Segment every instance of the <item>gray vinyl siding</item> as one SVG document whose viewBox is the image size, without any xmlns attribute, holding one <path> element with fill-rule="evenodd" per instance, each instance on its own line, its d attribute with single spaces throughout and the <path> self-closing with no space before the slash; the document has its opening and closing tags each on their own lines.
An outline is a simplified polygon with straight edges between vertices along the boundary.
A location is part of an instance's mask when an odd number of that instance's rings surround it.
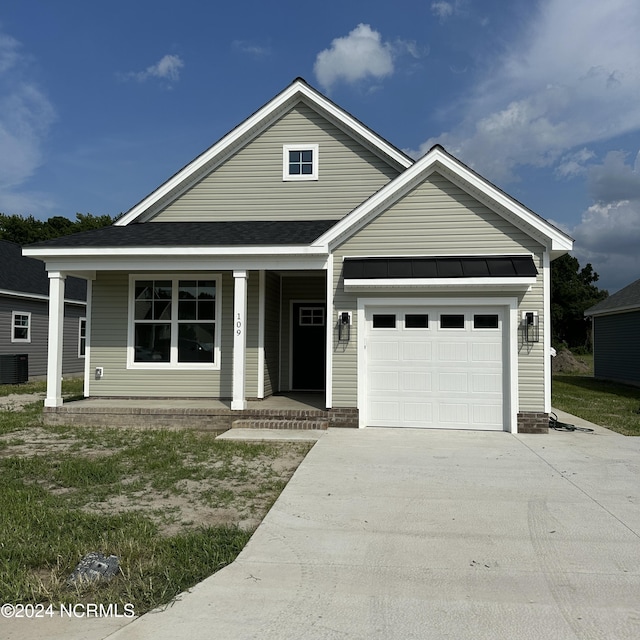
<svg viewBox="0 0 640 640">
<path fill-rule="evenodd" d="M 640 386 L 640 345 L 637 339 L 640 329 L 640 310 L 594 317 L 593 322 L 594 357 L 594 377 L 617 381 Z"/>
<path fill-rule="evenodd" d="M 516 254 L 532 253 L 539 272 L 536 284 L 527 293 L 519 294 L 519 314 L 524 310 L 537 310 L 541 321 L 540 332 L 540 343 L 525 346 L 518 335 L 519 410 L 542 410 L 544 406 L 544 370 L 543 345 L 544 325 L 542 247 L 523 232 L 438 174 L 433 174 L 427 180 L 394 204 L 334 250 L 334 310 L 354 312 L 351 339 L 348 344 L 338 342 L 337 331 L 334 327 L 333 351 L 333 407 L 355 407 L 357 402 L 357 296 L 374 297 L 375 293 L 358 294 L 343 291 L 342 263 L 345 256 L 456 255 Z M 500 291 L 482 290 L 460 294 L 450 294 L 442 290 L 431 293 L 394 293 L 387 290 L 378 294 L 382 297 L 420 297 L 428 304 L 429 297 L 458 299 L 463 295 L 469 297 L 495 297 L 514 296 Z"/>
<path fill-rule="evenodd" d="M 284 391 L 290 390 L 291 354 L 291 339 L 292 303 L 297 302 L 324 302 L 326 298 L 325 274 L 317 274 L 311 272 L 301 276 L 282 276 L 281 339 L 281 367 L 280 388 Z"/>
<path fill-rule="evenodd" d="M 5 355 L 28 354 L 28 362 L 29 378 L 46 376 L 47 372 L 48 342 L 48 301 L 23 298 L 0 297 L 0 354 Z M 62 375 L 82 374 L 84 367 L 84 358 L 78 358 L 78 317 L 84 317 L 86 310 L 85 306 L 66 303 L 63 333 L 64 337 L 63 362 Z M 14 312 L 31 313 L 30 342 L 12 342 L 12 314 Z"/>
<path fill-rule="evenodd" d="M 264 348 L 265 353 L 264 362 L 265 369 L 264 374 L 264 385 L 265 397 L 276 393 L 280 390 L 279 383 L 280 343 L 280 277 L 272 272 L 266 272 L 265 277 L 265 315 Z"/>
<path fill-rule="evenodd" d="M 167 206 L 154 217 L 154 221 L 192 221 L 340 219 L 396 176 L 398 172 L 307 106 L 300 104 Z M 319 179 L 315 181 L 283 181 L 283 148 L 284 144 L 319 144 Z"/>
<path fill-rule="evenodd" d="M 90 395 L 106 397 L 112 396 L 151 397 L 195 397 L 230 398 L 232 394 L 233 297 L 233 276 L 228 272 L 222 274 L 222 285 L 217 295 L 222 295 L 221 338 L 220 370 L 197 370 L 175 369 L 152 370 L 148 369 L 127 369 L 128 307 L 128 293 L 129 279 L 127 273 L 99 272 L 93 286 L 91 341 L 91 372 L 97 367 L 104 367 L 104 377 L 100 380 L 90 380 Z M 256 362 L 257 338 L 257 320 L 249 320 L 247 344 L 252 354 L 248 355 L 249 362 Z M 257 377 L 255 371 L 247 369 L 248 390 L 251 383 L 255 390 Z M 257 315 L 255 301 L 248 304 L 248 318 Z M 249 287 L 252 292 L 257 289 L 253 282 L 258 280 L 256 275 L 249 278 Z M 184 274 L 193 276 L 199 274 Z"/>
</svg>

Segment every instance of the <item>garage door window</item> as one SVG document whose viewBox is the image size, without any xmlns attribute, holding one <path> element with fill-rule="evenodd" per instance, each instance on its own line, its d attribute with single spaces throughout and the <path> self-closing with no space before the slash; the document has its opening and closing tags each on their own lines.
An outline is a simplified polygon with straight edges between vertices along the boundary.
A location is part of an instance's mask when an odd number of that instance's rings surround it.
<svg viewBox="0 0 640 640">
<path fill-rule="evenodd" d="M 428 329 L 429 318 L 428 314 L 405 314 L 405 329 Z"/>
<path fill-rule="evenodd" d="M 442 314 L 440 317 L 440 325 L 441 329 L 465 329 L 465 318 L 464 314 Z"/>
<path fill-rule="evenodd" d="M 480 315 L 474 315 L 474 329 L 499 329 L 499 320 L 497 314 L 482 314 Z"/>
<path fill-rule="evenodd" d="M 395 329 L 396 325 L 396 314 L 374 314 L 372 320 L 372 325 L 374 329 Z"/>
</svg>

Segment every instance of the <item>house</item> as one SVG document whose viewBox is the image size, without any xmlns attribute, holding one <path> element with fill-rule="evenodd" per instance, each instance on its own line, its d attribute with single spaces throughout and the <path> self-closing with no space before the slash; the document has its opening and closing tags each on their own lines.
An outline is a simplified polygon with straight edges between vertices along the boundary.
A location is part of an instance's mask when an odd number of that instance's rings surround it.
<svg viewBox="0 0 640 640">
<path fill-rule="evenodd" d="M 516 431 L 547 431 L 550 402 L 549 262 L 572 248 L 572 239 L 437 146 L 416 162 L 299 78 L 292 84 L 121 217 L 113 226 L 30 245 L 24 254 L 45 261 L 50 278 L 52 304 L 50 366 L 59 369 L 63 336 L 59 317 L 67 273 L 86 278 L 89 286 L 87 397 L 230 399 L 230 411 L 242 416 L 250 401 L 297 391 L 318 391 L 331 425 L 458 428 Z M 45 404 L 51 412 L 62 407 L 59 381 L 52 375 Z"/>
<path fill-rule="evenodd" d="M 592 317 L 592 334 L 594 357 L 594 377 L 610 380 L 632 385 L 640 386 L 640 347 L 636 339 L 640 331 L 640 278 L 585 311 L 585 317 Z"/>
<path fill-rule="evenodd" d="M 24 381 L 23 371 L 29 377 L 45 376 L 47 372 L 48 315 L 49 297 L 49 278 L 41 261 L 23 256 L 21 246 L 12 242 L 0 240 L 0 358 L 4 375 L 0 375 L 0 383 L 13 381 L 10 370 L 15 356 L 26 355 L 25 368 L 18 373 L 19 381 Z M 64 348 L 60 355 L 61 374 L 83 374 L 85 361 L 86 293 L 85 279 L 69 278 L 63 306 L 64 320 L 62 327 Z"/>
</svg>

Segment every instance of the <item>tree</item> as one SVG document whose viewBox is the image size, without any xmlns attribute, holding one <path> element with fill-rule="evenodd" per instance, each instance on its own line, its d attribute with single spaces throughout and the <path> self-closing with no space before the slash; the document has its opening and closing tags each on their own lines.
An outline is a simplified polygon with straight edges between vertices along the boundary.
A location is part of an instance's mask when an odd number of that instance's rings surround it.
<svg viewBox="0 0 640 640">
<path fill-rule="evenodd" d="M 551 310 L 552 340 L 554 344 L 563 344 L 571 349 L 576 348 L 589 349 L 590 323 L 584 316 L 584 311 L 609 296 L 608 291 L 599 289 L 594 283 L 598 281 L 599 277 L 589 262 L 582 270 L 576 257 L 566 254 L 551 263 Z"/>
<path fill-rule="evenodd" d="M 17 215 L 8 215 L 0 213 L 0 239 L 10 241 L 23 246 L 28 244 L 50 239 L 82 231 L 101 228 L 111 224 L 116 220 L 108 215 L 95 216 L 91 214 L 85 214 L 77 213 L 75 221 L 62 216 L 51 216 L 47 221 L 37 220 L 32 216 L 25 217 Z"/>
</svg>

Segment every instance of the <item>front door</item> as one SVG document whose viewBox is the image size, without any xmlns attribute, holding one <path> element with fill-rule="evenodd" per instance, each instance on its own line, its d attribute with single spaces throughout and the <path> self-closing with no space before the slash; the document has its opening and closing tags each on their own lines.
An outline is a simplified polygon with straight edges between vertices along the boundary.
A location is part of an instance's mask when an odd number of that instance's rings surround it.
<svg viewBox="0 0 640 640">
<path fill-rule="evenodd" d="M 326 304 L 317 302 L 299 302 L 293 304 L 292 333 L 292 382 L 291 386 L 293 390 L 321 390 L 325 388 L 326 344 Z"/>
</svg>

